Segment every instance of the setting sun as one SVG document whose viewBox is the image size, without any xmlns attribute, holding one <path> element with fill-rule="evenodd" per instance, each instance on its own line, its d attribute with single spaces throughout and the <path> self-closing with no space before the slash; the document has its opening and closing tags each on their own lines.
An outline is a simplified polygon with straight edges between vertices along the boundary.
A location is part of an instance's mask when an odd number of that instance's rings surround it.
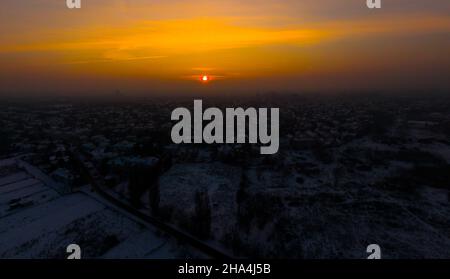
<svg viewBox="0 0 450 279">
<path fill-rule="evenodd" d="M 208 82 L 210 80 L 209 76 L 205 75 L 202 76 L 202 81 L 204 82 Z"/>
</svg>

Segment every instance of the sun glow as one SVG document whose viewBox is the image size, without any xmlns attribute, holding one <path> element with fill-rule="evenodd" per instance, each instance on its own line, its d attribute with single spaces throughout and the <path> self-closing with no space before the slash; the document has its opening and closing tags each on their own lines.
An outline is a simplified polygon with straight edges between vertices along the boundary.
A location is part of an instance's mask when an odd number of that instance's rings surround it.
<svg viewBox="0 0 450 279">
<path fill-rule="evenodd" d="M 129 5 L 120 0 L 101 1 L 115 4 L 108 5 L 98 4 L 98 8 L 91 7 L 75 14 L 64 7 L 47 7 L 52 1 L 44 1 L 38 13 L 35 8 L 23 9 L 20 1 L 4 0 L 9 8 L 0 10 L 0 91 L 32 90 L 37 91 L 62 91 L 80 87 L 82 91 L 111 91 L 119 87 L 131 91 L 163 91 L 196 90 L 200 87 L 216 90 L 270 90 L 315 88 L 364 87 L 373 84 L 360 77 L 370 75 L 406 86 L 412 86 L 407 75 L 431 74 L 427 69 L 448 68 L 450 61 L 444 58 L 449 45 L 444 38 L 450 31 L 450 18 L 440 13 L 424 13 L 419 10 L 381 14 L 376 16 L 367 14 L 366 8 L 351 10 L 350 17 L 330 15 L 328 7 L 321 11 L 312 1 L 264 0 L 256 5 L 251 1 L 226 0 L 212 1 L 135 1 Z M 18 16 L 9 22 L 1 14 L 11 7 Z M 30 27 L 25 19 L 31 17 L 40 23 Z M 326 0 L 336 6 L 342 6 L 338 0 Z M 305 10 L 299 16 L 300 7 L 310 8 L 312 13 Z M 435 78 L 445 83 L 442 74 Z M 403 69 L 411 69 L 407 74 Z M 64 22 L 55 25 L 51 22 Z"/>
</svg>

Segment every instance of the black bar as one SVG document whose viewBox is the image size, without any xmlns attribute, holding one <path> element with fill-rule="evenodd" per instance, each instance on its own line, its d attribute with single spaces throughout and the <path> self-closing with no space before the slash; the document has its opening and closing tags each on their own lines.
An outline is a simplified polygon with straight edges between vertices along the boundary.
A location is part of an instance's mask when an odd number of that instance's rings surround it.
<svg viewBox="0 0 450 279">
<path fill-rule="evenodd" d="M 385 274 L 401 274 L 420 275 L 433 274 L 433 278 L 440 275 L 447 277 L 450 273 L 450 260 L 444 260 L 253 260 L 231 261 L 209 260 L 0 260 L 0 273 L 9 274 L 31 276 L 42 276 L 60 278 L 82 278 L 82 276 L 99 276 L 99 278 L 120 277 L 125 279 L 132 278 L 233 278 L 299 278 L 303 275 L 339 275 L 354 276 L 362 279 L 370 277 L 383 279 L 378 276 Z M 222 264 L 242 265 L 246 266 L 254 264 L 270 264 L 270 273 L 253 275 L 244 273 L 234 274 L 222 274 Z M 178 274 L 179 268 L 187 264 L 191 266 L 211 265 L 221 271 L 211 272 L 210 277 L 203 274 Z"/>
</svg>

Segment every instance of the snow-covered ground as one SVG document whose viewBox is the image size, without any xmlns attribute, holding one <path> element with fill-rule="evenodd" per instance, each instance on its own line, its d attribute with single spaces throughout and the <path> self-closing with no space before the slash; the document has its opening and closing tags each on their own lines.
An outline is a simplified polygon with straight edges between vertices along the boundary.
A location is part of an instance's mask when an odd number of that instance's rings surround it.
<svg viewBox="0 0 450 279">
<path fill-rule="evenodd" d="M 23 168 L 21 163 L 13 160 L 0 162 L 0 167 L 3 175 L 0 179 L 0 258 L 67 258 L 66 247 L 71 243 L 77 244 L 82 248 L 82 258 L 183 258 L 189 256 L 189 248 L 178 245 L 174 239 L 159 232 L 150 225 L 141 223 L 116 209 L 110 207 L 89 195 L 81 192 L 61 195 L 46 183 L 52 183 L 50 179 L 41 173 L 37 175 L 35 169 L 29 172 L 29 168 Z"/>
<path fill-rule="evenodd" d="M 236 191 L 238 190 L 241 174 L 241 168 L 218 163 L 204 164 L 181 164 L 173 166 L 160 180 L 160 194 L 161 198 L 160 207 L 165 211 L 171 211 L 172 218 L 170 222 L 183 227 L 191 224 L 195 209 L 195 194 L 199 192 L 204 192 L 208 193 L 210 202 L 212 219 L 211 230 L 211 236 L 220 240 L 228 230 L 234 226 L 237 207 L 236 204 Z"/>
<path fill-rule="evenodd" d="M 236 256 L 283 258 L 367 258 L 366 247 L 374 243 L 381 245 L 384 258 L 450 258 L 450 219 L 449 180 L 438 184 L 430 179 L 423 181 L 421 177 L 414 177 L 414 167 L 420 167 L 434 161 L 444 164 L 449 162 L 450 146 L 438 143 L 424 147 L 412 142 L 399 146 L 380 143 L 366 137 L 345 145 L 325 150 L 331 157 L 330 162 L 320 162 L 311 151 L 291 151 L 272 164 L 254 162 L 245 168 L 217 162 L 176 163 L 160 180 L 161 209 L 172 212 L 170 222 L 182 227 L 194 217 L 196 191 L 208 191 L 211 205 L 211 230 L 212 240 L 234 250 Z M 237 196 L 243 173 L 247 176 L 245 201 L 242 205 L 240 218 L 238 212 Z"/>
</svg>

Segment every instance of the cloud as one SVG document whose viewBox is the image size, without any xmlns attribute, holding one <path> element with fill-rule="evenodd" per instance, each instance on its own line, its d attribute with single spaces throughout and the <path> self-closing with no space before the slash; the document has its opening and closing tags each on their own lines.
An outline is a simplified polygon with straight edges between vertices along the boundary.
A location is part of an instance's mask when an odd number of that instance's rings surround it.
<svg viewBox="0 0 450 279">
<path fill-rule="evenodd" d="M 295 24 L 292 19 L 288 25 L 272 27 L 260 27 L 256 22 L 254 26 L 240 25 L 240 19 L 235 17 L 227 18 L 197 18 L 177 20 L 147 20 L 117 28 L 99 27 L 89 27 L 77 30 L 66 30 L 62 29 L 52 31 L 52 36 L 37 33 L 35 38 L 22 43 L 11 43 L 0 46 L 0 52 L 46 51 L 105 50 L 104 55 L 124 56 L 128 58 L 135 57 L 128 53 L 141 49 L 169 53 L 177 53 L 202 52 L 220 49 L 228 49 L 248 47 L 263 45 L 288 44 L 299 45 L 318 43 L 336 38 L 359 36 L 432 33 L 433 32 L 450 32 L 450 17 L 412 17 L 400 16 L 392 17 L 380 16 L 369 19 L 365 18 L 310 24 Z"/>
<path fill-rule="evenodd" d="M 125 61 L 132 61 L 149 60 L 165 58 L 167 58 L 167 56 L 149 56 L 145 57 L 139 57 L 119 58 L 106 59 L 92 60 L 87 60 L 75 61 L 64 63 L 69 65 L 82 64 L 90 64 L 107 63 Z"/>
</svg>

